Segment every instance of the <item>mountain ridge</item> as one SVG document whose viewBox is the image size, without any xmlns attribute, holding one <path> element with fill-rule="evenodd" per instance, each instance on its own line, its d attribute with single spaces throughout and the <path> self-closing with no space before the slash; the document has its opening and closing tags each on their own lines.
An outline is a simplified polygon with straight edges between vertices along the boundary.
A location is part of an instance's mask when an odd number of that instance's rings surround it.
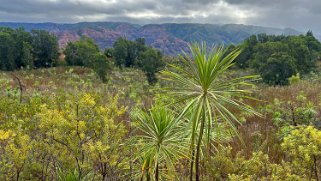
<svg viewBox="0 0 321 181">
<path fill-rule="evenodd" d="M 206 41 L 209 45 L 216 44 L 238 44 L 251 35 L 262 33 L 280 35 L 280 34 L 289 35 L 297 35 L 303 33 L 291 28 L 283 28 L 285 29 L 252 25 L 236 24 L 212 24 L 190 23 L 178 23 L 148 24 L 142 25 L 123 22 L 90 22 L 68 23 L 50 23 L 52 22 L 42 23 L 0 22 L 0 26 L 15 28 L 23 27 L 26 31 L 30 31 L 33 29 L 39 29 L 46 30 L 54 34 L 58 37 L 59 45 L 61 48 L 65 47 L 68 42 L 77 40 L 82 36 L 87 36 L 95 40 L 99 47 L 103 49 L 107 47 L 111 47 L 114 42 L 120 37 L 125 37 L 131 40 L 138 38 L 145 38 L 147 44 L 158 49 L 166 54 L 175 55 L 183 51 L 188 51 L 188 43 L 195 42 Z"/>
</svg>

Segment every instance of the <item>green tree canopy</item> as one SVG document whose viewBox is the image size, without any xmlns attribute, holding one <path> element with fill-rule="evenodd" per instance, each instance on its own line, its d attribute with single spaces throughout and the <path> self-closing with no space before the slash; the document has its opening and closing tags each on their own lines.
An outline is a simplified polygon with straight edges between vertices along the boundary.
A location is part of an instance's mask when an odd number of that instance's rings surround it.
<svg viewBox="0 0 321 181">
<path fill-rule="evenodd" d="M 89 67 L 93 63 L 92 60 L 94 55 L 100 52 L 97 44 L 95 44 L 94 40 L 91 39 L 87 37 L 80 37 L 82 38 L 78 41 L 74 42 L 69 42 L 66 47 L 64 52 L 65 56 L 65 59 L 68 65 L 85 66 Z"/>
<path fill-rule="evenodd" d="M 55 66 L 59 55 L 58 50 L 58 41 L 56 37 L 48 32 L 43 30 L 33 30 L 30 32 L 25 31 L 23 28 L 13 29 L 0 27 L 1 39 L 0 37 L 1 45 L 1 51 L 0 70 L 11 70 L 18 69 L 26 67 L 36 67 L 34 68 Z"/>
<path fill-rule="evenodd" d="M 32 44 L 34 56 L 34 66 L 38 68 L 39 67 L 47 67 L 54 66 L 56 65 L 59 54 L 59 48 L 57 39 L 53 34 L 52 36 L 49 32 L 42 30 L 33 30 L 31 31 L 32 39 Z"/>
<path fill-rule="evenodd" d="M 243 49 L 243 51 L 237 59 L 236 57 L 236 65 L 241 68 L 252 68 L 262 75 L 263 81 L 272 84 L 279 84 L 283 85 L 288 83 L 287 78 L 292 75 L 287 74 L 299 72 L 302 76 L 303 75 L 313 70 L 316 66 L 316 61 L 320 59 L 321 55 L 321 43 L 314 37 L 312 32 L 310 31 L 305 35 L 296 36 L 272 35 L 261 34 L 257 35 L 253 35 L 247 39 L 240 45 L 238 47 Z M 270 70 L 269 67 L 275 67 Z M 289 68 L 291 70 L 284 70 Z"/>
<path fill-rule="evenodd" d="M 267 59 L 267 61 L 260 67 L 261 77 L 263 78 L 264 82 L 270 84 L 275 85 L 284 85 L 288 83 L 288 78 L 296 74 L 296 72 L 295 59 L 287 54 L 285 53 L 275 53 Z"/>
<path fill-rule="evenodd" d="M 120 66 L 128 67 L 132 67 L 136 65 L 138 57 L 142 51 L 143 53 L 147 48 L 146 44 L 145 46 L 145 41 L 143 38 L 139 38 L 134 41 L 127 40 L 126 38 L 119 38 L 113 45 L 113 56 L 115 63 L 115 65 Z"/>
<path fill-rule="evenodd" d="M 159 72 L 160 71 L 164 68 L 165 64 L 162 60 L 162 55 L 160 51 L 150 48 L 147 49 L 147 50 L 140 54 L 140 56 L 138 62 L 138 66 L 142 68 L 140 69 L 146 74 L 148 82 L 151 84 L 153 84 L 157 82 L 157 77 L 156 79 L 155 73 Z"/>
<path fill-rule="evenodd" d="M 15 44 L 14 40 L 10 34 L 6 32 L 0 32 L 0 68 L 3 70 L 12 70 L 16 68 L 16 66 L 14 62 L 15 56 Z"/>
<path fill-rule="evenodd" d="M 76 65 L 77 66 L 83 66 L 91 68 L 96 72 L 99 77 L 103 82 L 107 81 L 106 75 L 107 71 L 110 67 L 110 66 L 105 55 L 99 51 L 98 45 L 91 39 L 87 37 L 82 37 L 79 41 L 73 42 L 69 42 L 64 52 L 65 54 L 65 59 L 68 65 L 72 66 Z"/>
<path fill-rule="evenodd" d="M 145 38 L 139 38 L 133 41 L 128 40 L 124 38 L 119 38 L 113 45 L 113 49 L 105 49 L 105 55 L 110 56 L 114 59 L 115 65 L 119 67 L 136 67 L 142 70 L 146 75 L 149 84 L 156 84 L 157 80 L 155 73 L 156 73 L 163 69 L 164 65 L 165 65 L 163 61 L 161 52 L 145 45 Z"/>
</svg>

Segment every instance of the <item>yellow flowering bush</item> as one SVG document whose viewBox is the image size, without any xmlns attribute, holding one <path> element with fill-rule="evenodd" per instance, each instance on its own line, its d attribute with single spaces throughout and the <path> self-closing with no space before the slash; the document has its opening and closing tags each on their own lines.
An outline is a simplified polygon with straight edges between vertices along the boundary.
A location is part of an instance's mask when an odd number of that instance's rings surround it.
<svg viewBox="0 0 321 181">
<path fill-rule="evenodd" d="M 25 167 L 25 164 L 30 154 L 31 149 L 32 147 L 30 143 L 30 141 L 31 141 L 29 136 L 25 134 L 17 132 L 17 134 L 12 132 L 11 130 L 6 131 L 2 130 L 0 130 L 0 166 L 1 164 L 0 171 L 0 179 L 2 180 L 6 180 L 4 179 L 9 178 L 13 179 L 15 176 L 17 180 L 18 180 Z M 13 175 L 16 174 L 16 176 Z"/>
<path fill-rule="evenodd" d="M 127 130 L 123 121 L 124 114 L 126 113 L 126 107 L 119 105 L 118 96 L 109 96 L 107 100 L 102 101 L 98 95 L 89 93 L 77 93 L 73 95 L 71 94 L 52 95 L 46 99 L 29 99 L 27 103 L 10 102 L 10 99 L 4 99 L 15 106 L 4 109 L 9 106 L 5 101 L 0 101 L 1 118 L 5 118 L 5 124 L 0 123 L 0 180 L 14 180 L 18 179 L 27 180 L 37 178 L 41 180 L 56 180 L 58 175 L 62 175 L 62 179 L 71 173 L 77 173 L 76 179 L 82 179 L 91 174 L 96 175 L 96 180 L 106 179 L 111 173 L 120 177 L 121 173 L 115 174 L 118 170 L 125 169 L 123 163 L 127 161 L 126 150 L 123 145 Z"/>
<path fill-rule="evenodd" d="M 317 177 L 321 175 L 320 171 L 321 163 L 321 131 L 317 129 L 312 126 L 299 126 L 294 129 L 285 137 L 283 142 L 281 145 L 283 150 L 288 156 L 292 160 L 292 164 L 295 169 L 303 174 Z"/>
</svg>

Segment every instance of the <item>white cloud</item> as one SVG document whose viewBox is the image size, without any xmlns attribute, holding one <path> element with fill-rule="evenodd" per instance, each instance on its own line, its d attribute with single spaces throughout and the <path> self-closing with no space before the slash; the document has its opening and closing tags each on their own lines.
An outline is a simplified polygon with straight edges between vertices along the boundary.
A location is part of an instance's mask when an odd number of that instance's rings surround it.
<svg viewBox="0 0 321 181">
<path fill-rule="evenodd" d="M 321 18 L 321 0 L 311 0 L 307 1 L 297 0 L 204 0 L 0 0 L 0 21 L 54 22 L 102 21 L 128 21 L 132 23 L 153 23 L 176 22 L 213 23 L 236 23 L 260 25 L 276 27 L 292 27 L 302 31 L 310 29 L 321 32 L 321 25 L 319 21 Z"/>
</svg>

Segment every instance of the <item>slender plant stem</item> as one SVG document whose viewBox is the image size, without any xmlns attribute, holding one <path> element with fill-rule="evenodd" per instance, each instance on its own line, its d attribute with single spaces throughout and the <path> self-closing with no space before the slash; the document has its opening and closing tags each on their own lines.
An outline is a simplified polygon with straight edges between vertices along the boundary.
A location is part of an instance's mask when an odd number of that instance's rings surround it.
<svg viewBox="0 0 321 181">
<path fill-rule="evenodd" d="M 158 181 L 159 179 L 159 165 L 158 162 L 156 166 L 155 177 L 155 181 Z"/>
<path fill-rule="evenodd" d="M 194 163 L 195 151 L 195 147 L 192 147 L 192 151 L 190 165 L 190 181 L 193 181 L 193 173 Z"/>
<path fill-rule="evenodd" d="M 205 100 L 203 103 L 203 107 L 202 114 L 203 112 L 202 118 L 200 130 L 200 132 L 197 145 L 196 159 L 195 164 L 195 171 L 196 169 L 195 179 L 196 181 L 200 181 L 200 163 L 199 165 L 200 154 L 201 148 L 200 150 L 203 135 L 204 131 L 205 119 L 206 121 L 205 116 Z"/>
</svg>

